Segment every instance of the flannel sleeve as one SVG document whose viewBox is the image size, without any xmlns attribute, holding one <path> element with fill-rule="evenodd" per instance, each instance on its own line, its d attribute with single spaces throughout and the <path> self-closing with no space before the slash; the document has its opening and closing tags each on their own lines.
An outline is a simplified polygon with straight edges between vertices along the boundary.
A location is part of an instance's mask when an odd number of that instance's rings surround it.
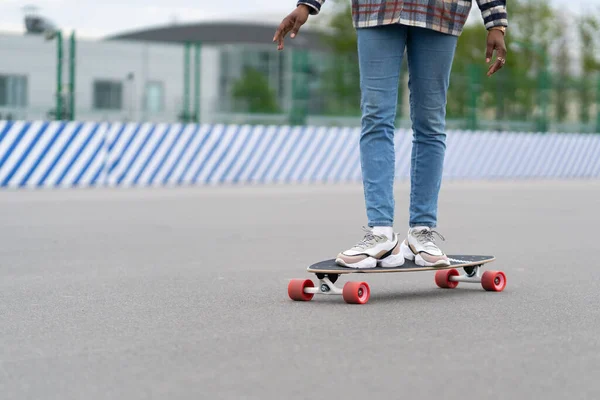
<svg viewBox="0 0 600 400">
<path fill-rule="evenodd" d="M 495 26 L 501 26 L 508 27 L 508 22 L 506 6 L 506 0 L 477 0 L 478 5 L 482 15 L 486 29 L 489 29 Z"/>
<path fill-rule="evenodd" d="M 310 12 L 311 15 L 315 15 L 319 13 L 322 5 L 325 3 L 325 0 L 300 0 L 297 2 L 297 6 L 300 5 L 305 5 L 309 7 L 311 11 Z"/>
</svg>

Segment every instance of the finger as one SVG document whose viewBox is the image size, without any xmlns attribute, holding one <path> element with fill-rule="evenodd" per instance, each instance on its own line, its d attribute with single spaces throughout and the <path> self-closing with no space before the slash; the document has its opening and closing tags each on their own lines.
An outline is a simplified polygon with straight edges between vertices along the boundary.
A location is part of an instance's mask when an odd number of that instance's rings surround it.
<svg viewBox="0 0 600 400">
<path fill-rule="evenodd" d="M 506 62 L 506 54 L 507 52 L 504 43 L 499 44 L 501 45 L 496 46 L 497 64 L 497 68 L 493 71 L 495 72 L 499 70 L 504 67 L 504 65 Z"/>
<path fill-rule="evenodd" d="M 273 42 L 277 41 L 281 33 L 282 29 L 282 24 L 280 24 L 276 30 L 276 31 L 272 40 Z"/>
<path fill-rule="evenodd" d="M 278 46 L 278 50 L 279 50 L 283 49 L 284 45 L 284 39 L 288 32 L 288 30 L 284 28 L 285 29 L 280 30 L 276 36 L 275 41 L 277 42 Z"/>
<path fill-rule="evenodd" d="M 486 54 L 486 63 L 489 63 L 493 54 L 494 45 L 492 41 L 488 41 L 487 43 Z"/>
<path fill-rule="evenodd" d="M 283 48 L 283 42 L 285 37 L 289 31 L 289 25 L 285 19 L 279 26 L 277 30 L 273 39 L 273 42 L 278 42 L 278 48 L 281 49 Z"/>
<path fill-rule="evenodd" d="M 503 67 L 505 62 L 503 57 L 498 57 L 498 59 L 489 67 L 488 71 L 487 76 L 491 76 Z"/>
<path fill-rule="evenodd" d="M 500 67 L 501 69 L 501 62 L 500 60 L 496 60 L 493 64 L 492 63 L 488 69 L 487 77 L 493 75 Z"/>
<path fill-rule="evenodd" d="M 506 59 L 507 51 L 505 46 L 503 45 L 499 46 L 496 46 L 496 50 L 497 56 L 503 59 Z"/>
<path fill-rule="evenodd" d="M 302 25 L 302 23 L 297 20 L 296 21 L 292 29 L 291 38 L 293 38 L 296 36 L 300 29 Z"/>
<path fill-rule="evenodd" d="M 280 25 L 276 31 L 276 32 L 273 38 L 273 42 L 279 41 L 286 33 L 285 28 L 285 26 L 281 25 Z"/>
</svg>

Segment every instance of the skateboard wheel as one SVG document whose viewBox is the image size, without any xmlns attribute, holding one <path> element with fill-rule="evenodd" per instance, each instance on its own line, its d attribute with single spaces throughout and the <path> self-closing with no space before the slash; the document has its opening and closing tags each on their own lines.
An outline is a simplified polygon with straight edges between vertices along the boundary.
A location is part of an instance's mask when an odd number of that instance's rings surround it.
<svg viewBox="0 0 600 400">
<path fill-rule="evenodd" d="M 366 304 L 370 297 L 370 288 L 366 282 L 347 282 L 344 286 L 342 292 L 343 298 L 346 303 L 353 304 Z"/>
<path fill-rule="evenodd" d="M 438 270 L 435 275 L 435 282 L 439 288 L 448 288 L 452 289 L 457 287 L 459 282 L 454 281 L 450 281 L 450 276 L 459 276 L 458 270 L 453 268 L 453 269 Z"/>
<path fill-rule="evenodd" d="M 290 298 L 295 301 L 310 301 L 314 297 L 314 293 L 305 293 L 304 290 L 307 287 L 314 287 L 312 280 L 308 279 L 292 279 L 288 285 L 288 294 Z"/>
<path fill-rule="evenodd" d="M 485 271 L 482 276 L 481 280 L 481 284 L 483 288 L 487 291 L 494 291 L 499 292 L 503 291 L 506 285 L 506 278 L 505 274 L 501 271 Z"/>
</svg>

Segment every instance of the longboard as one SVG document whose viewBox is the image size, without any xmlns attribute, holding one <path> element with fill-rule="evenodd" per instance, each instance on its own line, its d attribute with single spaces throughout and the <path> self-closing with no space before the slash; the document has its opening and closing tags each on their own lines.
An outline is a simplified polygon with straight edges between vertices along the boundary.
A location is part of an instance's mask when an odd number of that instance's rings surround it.
<svg viewBox="0 0 600 400">
<path fill-rule="evenodd" d="M 310 301 L 317 294 L 330 294 L 341 295 L 346 302 L 352 304 L 364 304 L 370 299 L 370 288 L 366 282 L 347 282 L 342 289 L 334 285 L 340 275 L 356 273 L 368 274 L 373 273 L 414 272 L 423 271 L 435 271 L 435 282 L 439 288 L 455 289 L 459 282 L 474 283 L 480 283 L 485 290 L 499 292 L 503 291 L 506 285 L 506 275 L 501 271 L 486 271 L 482 273 L 481 269 L 483 265 L 495 261 L 495 256 L 475 255 L 448 255 L 451 266 L 433 267 L 418 266 L 414 261 L 406 260 L 402 266 L 390 268 L 380 267 L 361 269 L 350 268 L 338 265 L 334 259 L 324 260 L 311 265 L 307 268 L 307 272 L 314 273 L 319 281 L 319 285 L 315 287 L 313 281 L 309 279 L 291 279 L 288 285 L 288 296 L 294 301 Z M 462 275 L 458 269 L 463 269 Z"/>
<path fill-rule="evenodd" d="M 425 267 L 417 265 L 414 261 L 406 260 L 403 265 L 399 267 L 387 268 L 382 267 L 359 269 L 344 267 L 337 264 L 334 259 L 327 260 L 316 263 L 308 267 L 306 271 L 313 273 L 341 274 L 356 273 L 374 273 L 397 272 L 406 272 L 425 271 L 445 269 L 471 267 L 481 265 L 495 261 L 495 256 L 467 255 L 454 255 L 448 257 L 451 263 L 449 267 Z"/>
</svg>

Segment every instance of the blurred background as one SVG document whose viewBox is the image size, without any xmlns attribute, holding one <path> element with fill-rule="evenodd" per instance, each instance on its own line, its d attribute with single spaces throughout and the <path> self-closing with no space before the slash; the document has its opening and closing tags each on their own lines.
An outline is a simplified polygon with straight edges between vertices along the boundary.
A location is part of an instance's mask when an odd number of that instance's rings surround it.
<svg viewBox="0 0 600 400">
<path fill-rule="evenodd" d="M 223 5 L 175 1 L 171 8 L 156 2 L 98 5 L 65 1 L 57 3 L 41 1 L 34 5 L 11 1 L 1 3 L 0 46 L 0 119 L 159 122 L 198 122 L 202 123 L 355 126 L 360 124 L 358 74 L 355 33 L 351 23 L 349 1 L 327 0 L 320 16 L 312 17 L 295 40 L 287 39 L 284 52 L 278 52 L 271 40 L 278 24 L 294 7 L 294 2 L 278 2 L 276 7 L 265 1 L 254 2 L 252 6 L 236 1 Z M 508 55 L 506 67 L 491 79 L 485 76 L 485 31 L 479 10 L 475 2 L 465 30 L 460 38 L 452 74 L 447 115 L 449 129 L 536 132 L 600 132 L 600 6 L 589 2 L 510 0 L 508 8 L 510 25 L 506 37 Z M 407 85 L 408 73 L 403 65 L 396 127 L 410 128 Z"/>
</svg>

